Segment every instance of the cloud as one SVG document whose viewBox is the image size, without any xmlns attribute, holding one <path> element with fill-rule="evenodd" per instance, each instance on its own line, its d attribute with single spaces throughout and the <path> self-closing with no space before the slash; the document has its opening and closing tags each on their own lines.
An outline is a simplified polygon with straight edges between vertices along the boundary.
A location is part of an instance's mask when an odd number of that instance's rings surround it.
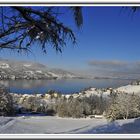
<svg viewBox="0 0 140 140">
<path fill-rule="evenodd" d="M 136 78 L 134 77 L 140 78 L 140 61 L 128 61 L 112 60 L 91 60 L 93 61 L 89 61 L 88 64 L 90 67 L 90 71 L 96 75 L 96 74 L 104 76 L 118 76 L 116 77 L 122 76 L 134 78 L 132 77 Z"/>
<path fill-rule="evenodd" d="M 89 61 L 88 64 L 90 66 L 102 68 L 110 68 L 123 67 L 129 64 L 127 63 L 129 62 L 115 60 L 104 61 L 103 59 L 103 61 L 99 60 L 92 60 L 94 61 Z"/>
</svg>

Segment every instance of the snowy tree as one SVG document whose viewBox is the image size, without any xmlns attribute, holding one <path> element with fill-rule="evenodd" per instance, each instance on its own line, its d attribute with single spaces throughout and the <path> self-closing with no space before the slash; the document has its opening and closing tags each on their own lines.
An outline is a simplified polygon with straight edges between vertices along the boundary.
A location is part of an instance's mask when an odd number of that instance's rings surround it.
<svg viewBox="0 0 140 140">
<path fill-rule="evenodd" d="M 2 88 L 0 88 L 0 116 L 11 116 L 15 114 L 14 109 L 13 103 L 13 99 L 11 95 L 10 95 L 6 89 Z"/>
</svg>

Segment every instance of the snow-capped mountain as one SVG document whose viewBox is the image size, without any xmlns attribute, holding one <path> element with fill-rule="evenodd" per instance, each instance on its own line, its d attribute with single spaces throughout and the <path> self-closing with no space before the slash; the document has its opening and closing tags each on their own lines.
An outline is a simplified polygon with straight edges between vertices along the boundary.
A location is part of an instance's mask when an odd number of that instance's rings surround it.
<svg viewBox="0 0 140 140">
<path fill-rule="evenodd" d="M 5 59 L 0 59 L 0 78 L 1 80 L 6 79 L 49 79 L 66 78 L 75 78 L 78 77 L 74 74 L 60 69 L 50 69 L 46 66 L 42 64 L 38 63 L 22 61 L 9 60 Z"/>
</svg>

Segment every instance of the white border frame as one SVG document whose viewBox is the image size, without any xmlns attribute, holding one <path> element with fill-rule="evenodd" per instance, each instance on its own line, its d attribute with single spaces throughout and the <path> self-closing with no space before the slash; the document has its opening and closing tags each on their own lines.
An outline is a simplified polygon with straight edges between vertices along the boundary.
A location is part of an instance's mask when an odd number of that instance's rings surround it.
<svg viewBox="0 0 140 140">
<path fill-rule="evenodd" d="M 112 138 L 117 139 L 140 139 L 140 134 L 0 134 L 0 139 L 20 139 L 18 138 L 27 139 L 114 139 Z"/>
<path fill-rule="evenodd" d="M 60 0 L 15 0 L 17 1 L 9 0 L 0 0 L 0 6 L 38 6 L 90 6 L 88 7 L 93 6 L 140 6 L 140 0 L 112 0 L 114 1 L 110 0 L 106 1 L 107 0 L 85 0 L 87 1 L 81 0 Z M 0 139 L 38 139 L 140 139 L 140 134 L 0 134 Z"/>
</svg>

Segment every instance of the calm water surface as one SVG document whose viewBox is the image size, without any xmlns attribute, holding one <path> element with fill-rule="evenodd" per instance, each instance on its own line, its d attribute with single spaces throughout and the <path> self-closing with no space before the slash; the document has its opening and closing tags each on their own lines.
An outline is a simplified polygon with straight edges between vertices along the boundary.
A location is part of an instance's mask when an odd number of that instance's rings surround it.
<svg viewBox="0 0 140 140">
<path fill-rule="evenodd" d="M 98 88 L 117 87 L 121 86 L 126 85 L 131 82 L 129 81 L 131 80 L 127 80 L 109 79 L 60 79 L 58 80 L 6 80 L 0 81 L 0 84 L 2 84 L 7 87 L 10 91 L 10 92 L 21 93 L 25 93 L 29 94 L 36 93 L 44 93 L 48 91 L 49 90 L 55 90 L 61 92 L 65 94 L 67 93 L 68 94 L 81 91 L 82 90 L 85 88 L 92 87 Z"/>
</svg>

